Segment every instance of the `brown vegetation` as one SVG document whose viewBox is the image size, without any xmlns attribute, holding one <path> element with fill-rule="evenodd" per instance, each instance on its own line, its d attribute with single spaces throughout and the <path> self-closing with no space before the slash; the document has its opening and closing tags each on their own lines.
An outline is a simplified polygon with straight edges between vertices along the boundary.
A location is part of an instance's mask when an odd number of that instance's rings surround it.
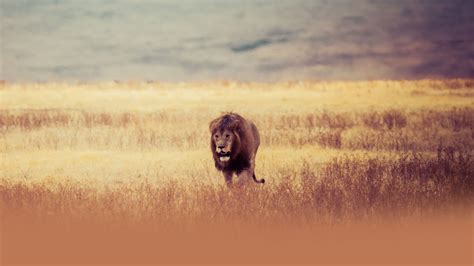
<svg viewBox="0 0 474 266">
<path fill-rule="evenodd" d="M 294 224 L 310 228 L 322 224 L 341 224 L 389 218 L 423 217 L 471 206 L 474 192 L 474 115 L 471 80 L 449 80 L 443 81 L 264 84 L 231 83 L 189 84 L 180 86 L 176 84 L 29 85 L 3 84 L 0 93 L 1 104 L 0 117 L 0 207 L 4 217 L 22 217 L 27 221 L 51 219 L 60 224 L 102 224 L 159 230 L 166 228 L 189 228 L 197 225 L 228 224 Z M 259 127 L 261 139 L 256 175 L 267 180 L 266 185 L 228 189 L 215 169 L 208 150 L 209 140 L 208 123 L 222 111 L 236 111 L 248 117 Z M 57 101 L 57 94 L 67 95 Z"/>
</svg>

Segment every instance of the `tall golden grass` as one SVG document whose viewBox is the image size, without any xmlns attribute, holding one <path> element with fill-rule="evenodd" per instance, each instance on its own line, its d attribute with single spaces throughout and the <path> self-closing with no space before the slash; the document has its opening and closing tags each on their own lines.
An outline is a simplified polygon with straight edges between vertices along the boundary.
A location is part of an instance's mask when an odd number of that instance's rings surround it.
<svg viewBox="0 0 474 266">
<path fill-rule="evenodd" d="M 222 186 L 222 177 L 213 169 L 209 148 L 208 122 L 223 111 L 237 111 L 257 123 L 262 135 L 262 147 L 257 159 L 257 174 L 271 180 L 267 186 L 254 188 L 236 209 L 225 208 L 224 215 L 237 214 L 241 217 L 240 211 L 253 206 L 254 219 L 274 214 L 295 217 L 291 212 L 298 212 L 301 217 L 339 217 L 369 214 L 379 207 L 413 207 L 421 209 L 432 203 L 472 194 L 474 119 L 472 80 L 425 80 L 413 81 L 255 84 L 226 82 L 218 83 L 164 84 L 152 83 L 56 84 L 4 84 L 0 90 L 3 107 L 0 111 L 0 148 L 3 158 L 1 177 L 2 202 L 9 208 L 35 195 L 27 205 L 52 211 L 63 208 L 42 203 L 42 199 L 69 205 L 71 212 L 83 216 L 88 209 L 78 212 L 74 209 L 86 204 L 131 204 L 135 198 L 146 207 L 143 211 L 133 207 L 134 216 L 173 217 L 175 212 L 194 216 L 204 210 L 206 218 L 220 215 L 217 199 L 232 200 L 232 193 Z M 101 201 L 91 195 L 108 196 L 116 195 L 123 198 Z M 105 207 L 111 216 L 121 213 L 112 206 Z M 111 193 L 102 194 L 95 183 L 99 183 Z M 56 189 L 61 189 L 61 198 L 57 198 Z M 127 195 L 126 191 L 135 191 L 133 195 Z M 86 198 L 73 196 L 79 193 Z"/>
<path fill-rule="evenodd" d="M 223 223 L 312 225 L 342 223 L 387 217 L 398 218 L 429 215 L 461 206 L 471 206 L 474 190 L 474 161 L 472 152 L 474 143 L 474 80 L 422 80 L 412 81 L 250 83 L 224 82 L 192 83 L 80 83 L 0 84 L 0 204 L 3 215 L 40 219 L 53 217 L 67 223 L 104 223 L 112 225 L 145 225 L 148 229 Z M 256 175 L 269 181 L 263 186 L 251 183 L 238 189 L 227 189 L 219 172 L 214 169 L 209 147 L 208 122 L 225 111 L 234 111 L 255 122 L 260 131 L 262 142 L 256 161 Z"/>
</svg>

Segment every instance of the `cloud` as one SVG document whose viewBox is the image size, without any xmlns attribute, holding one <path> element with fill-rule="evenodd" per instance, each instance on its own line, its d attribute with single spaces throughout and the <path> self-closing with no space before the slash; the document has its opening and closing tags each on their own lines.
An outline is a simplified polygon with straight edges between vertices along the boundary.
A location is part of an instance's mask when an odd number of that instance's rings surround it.
<svg viewBox="0 0 474 266">
<path fill-rule="evenodd" d="M 99 1 L 87 2 L 42 0 L 40 5 L 25 0 L 5 1 L 2 20 L 2 51 L 4 70 L 0 75 L 0 79 L 13 80 L 31 80 L 41 76 L 56 79 L 115 79 L 119 76 L 127 80 L 143 78 L 145 72 L 148 79 L 165 80 L 214 79 L 222 78 L 250 80 L 300 79 L 357 79 L 378 78 L 382 79 L 401 78 L 407 79 L 430 77 L 474 77 L 474 36 L 474 0 L 416 1 L 409 0 L 387 1 L 359 0 L 354 4 L 352 0 L 304 1 L 296 3 L 292 0 L 254 3 L 250 1 L 244 3 L 201 0 L 198 5 L 183 1 L 143 1 L 117 0 L 112 4 Z"/>
</svg>

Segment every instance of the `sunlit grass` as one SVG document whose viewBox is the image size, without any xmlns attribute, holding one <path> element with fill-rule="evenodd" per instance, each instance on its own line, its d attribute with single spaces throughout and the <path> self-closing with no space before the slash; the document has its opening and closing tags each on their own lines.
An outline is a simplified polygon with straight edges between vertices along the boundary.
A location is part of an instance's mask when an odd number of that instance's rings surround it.
<svg viewBox="0 0 474 266">
<path fill-rule="evenodd" d="M 328 82 L 296 82 L 269 84 L 224 82 L 196 83 L 117 83 L 65 84 L 61 83 L 27 84 L 3 84 L 0 88 L 0 197 L 5 211 L 23 210 L 31 214 L 98 220 L 168 221 L 185 220 L 191 223 L 208 219 L 242 218 L 258 221 L 296 220 L 306 222 L 341 221 L 371 217 L 384 213 L 425 213 L 471 199 L 473 192 L 474 84 L 473 80 L 423 80 L 419 81 Z M 262 144 L 257 156 L 256 175 L 268 180 L 264 187 L 251 183 L 247 188 L 228 190 L 221 175 L 214 168 L 209 148 L 208 122 L 225 111 L 235 111 L 254 121 L 260 130 Z"/>
</svg>

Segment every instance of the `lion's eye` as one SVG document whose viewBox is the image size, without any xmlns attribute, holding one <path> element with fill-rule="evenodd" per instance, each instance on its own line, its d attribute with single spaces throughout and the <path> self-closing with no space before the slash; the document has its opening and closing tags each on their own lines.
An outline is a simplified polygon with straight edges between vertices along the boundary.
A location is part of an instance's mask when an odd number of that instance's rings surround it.
<svg viewBox="0 0 474 266">
<path fill-rule="evenodd" d="M 225 137 L 228 138 L 231 136 L 228 134 L 227 133 Z"/>
<path fill-rule="evenodd" d="M 218 138 L 218 135 L 217 134 L 213 137 Z"/>
</svg>

